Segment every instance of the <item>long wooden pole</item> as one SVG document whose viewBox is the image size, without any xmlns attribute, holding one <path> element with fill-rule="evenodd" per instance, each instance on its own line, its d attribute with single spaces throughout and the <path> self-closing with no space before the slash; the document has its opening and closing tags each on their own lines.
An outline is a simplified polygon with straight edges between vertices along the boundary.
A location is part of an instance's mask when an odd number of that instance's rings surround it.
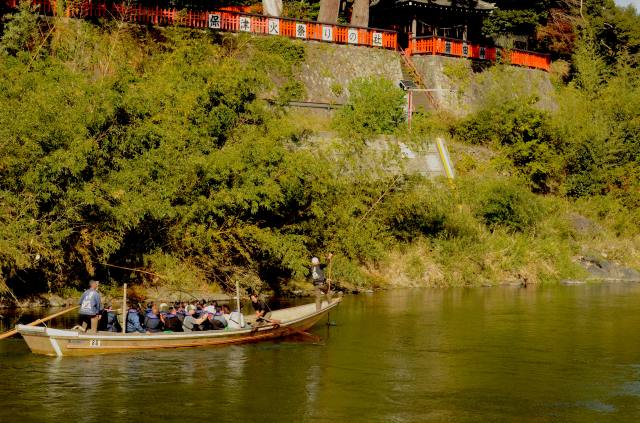
<svg viewBox="0 0 640 423">
<path fill-rule="evenodd" d="M 122 334 L 126 333 L 127 312 L 127 284 L 125 283 L 123 287 L 123 301 L 122 312 L 123 310 L 122 317 L 122 324 L 121 322 L 122 330 Z"/>
<path fill-rule="evenodd" d="M 327 276 L 328 288 L 327 293 L 329 293 L 331 289 L 332 268 L 333 260 L 333 254 L 329 260 L 329 262 Z"/>
<path fill-rule="evenodd" d="M 240 297 L 239 284 L 237 280 L 236 282 L 236 300 L 237 310 L 239 314 L 240 312 Z"/>
<path fill-rule="evenodd" d="M 54 318 L 62 315 L 79 308 L 81 306 L 77 305 L 60 312 L 51 315 L 37 320 L 26 325 L 29 326 L 35 326 L 48 321 Z M 14 329 L 4 333 L 0 335 L 0 340 L 10 337 L 16 334 L 18 330 Z"/>
</svg>

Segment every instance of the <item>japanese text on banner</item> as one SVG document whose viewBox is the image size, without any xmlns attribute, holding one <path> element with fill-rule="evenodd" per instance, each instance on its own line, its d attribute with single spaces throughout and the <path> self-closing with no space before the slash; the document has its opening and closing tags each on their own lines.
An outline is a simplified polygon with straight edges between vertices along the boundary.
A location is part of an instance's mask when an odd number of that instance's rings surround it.
<svg viewBox="0 0 640 423">
<path fill-rule="evenodd" d="M 239 18 L 239 29 L 240 31 L 249 32 L 251 31 L 251 17 L 241 16 Z"/>
<path fill-rule="evenodd" d="M 279 35 L 280 33 L 280 20 L 271 18 L 268 21 L 268 33 L 271 35 Z"/>
<path fill-rule="evenodd" d="M 383 45 L 383 34 L 379 32 L 373 32 L 372 37 L 372 44 L 373 46 L 382 47 Z"/>
<path fill-rule="evenodd" d="M 302 23 L 296 23 L 296 37 L 299 38 L 306 38 L 307 36 L 307 28 L 306 24 Z"/>
<path fill-rule="evenodd" d="M 209 14 L 208 17 L 208 24 L 209 28 L 214 29 L 220 29 L 221 27 L 221 15 L 219 14 Z"/>
<path fill-rule="evenodd" d="M 348 43 L 351 44 L 358 44 L 358 30 L 353 28 L 349 28 L 351 29 L 348 29 Z"/>
<path fill-rule="evenodd" d="M 333 41 L 333 26 L 323 25 L 322 28 L 322 40 L 325 41 Z"/>
</svg>

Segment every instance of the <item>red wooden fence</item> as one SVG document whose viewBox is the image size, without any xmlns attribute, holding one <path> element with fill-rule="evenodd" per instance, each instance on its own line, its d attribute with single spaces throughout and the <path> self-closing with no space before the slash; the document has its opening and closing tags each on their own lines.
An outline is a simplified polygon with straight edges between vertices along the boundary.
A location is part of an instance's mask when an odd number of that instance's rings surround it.
<svg viewBox="0 0 640 423">
<path fill-rule="evenodd" d="M 120 19 L 129 22 L 157 25 L 179 24 L 184 26 L 196 28 L 209 28 L 222 31 L 245 32 L 256 34 L 279 35 L 294 38 L 344 44 L 360 45 L 395 50 L 397 46 L 397 31 L 330 24 L 295 19 L 271 17 L 246 13 L 235 10 L 187 11 L 144 6 L 129 6 L 119 3 L 106 3 L 99 1 L 86 0 L 69 4 L 63 12 L 65 16 L 78 18 L 93 17 L 104 17 Z M 41 14 L 56 14 L 56 0 L 31 0 Z M 0 0 L 14 9 L 20 0 Z"/>
<path fill-rule="evenodd" d="M 434 37 L 418 37 L 410 39 L 409 46 L 407 49 L 408 54 L 423 54 L 444 55 L 482 60 L 496 61 L 500 58 L 510 64 L 549 71 L 550 67 L 550 59 L 549 55 L 529 51 L 519 50 L 505 50 L 494 47 L 483 46 L 454 39 Z"/>
<path fill-rule="evenodd" d="M 207 11 L 184 11 L 144 6 L 130 6 L 120 3 L 106 3 L 102 1 L 84 0 L 69 2 L 64 10 L 58 12 L 56 0 L 31 0 L 40 13 L 51 15 L 61 12 L 66 16 L 75 18 L 96 17 L 114 18 L 129 22 L 153 25 L 167 25 L 176 24 L 196 28 L 210 28 L 214 30 L 284 36 L 293 38 L 343 44 L 358 45 L 396 50 L 398 45 L 396 31 L 330 24 L 295 19 L 271 17 L 241 12 L 239 8 L 231 8 Z M 549 71 L 550 65 L 550 57 L 544 54 L 520 50 L 504 50 L 494 47 L 483 46 L 454 39 L 435 37 L 410 38 L 406 54 L 434 54 L 493 61 L 501 59 L 510 64 Z M 16 8 L 20 0 L 0 0 L 12 8 Z"/>
</svg>

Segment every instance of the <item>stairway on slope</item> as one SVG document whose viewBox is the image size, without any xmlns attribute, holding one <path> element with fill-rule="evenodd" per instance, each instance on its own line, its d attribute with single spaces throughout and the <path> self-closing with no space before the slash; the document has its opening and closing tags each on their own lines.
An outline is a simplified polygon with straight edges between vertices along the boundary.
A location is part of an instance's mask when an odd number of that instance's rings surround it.
<svg viewBox="0 0 640 423">
<path fill-rule="evenodd" d="M 425 84 L 421 76 L 412 61 L 410 57 L 406 55 L 406 52 L 401 50 L 401 69 L 403 80 L 412 81 L 418 89 L 423 90 L 429 88 L 425 86 Z M 413 91 L 413 110 L 418 112 L 421 108 L 426 111 L 439 109 L 437 101 L 430 92 L 424 91 Z"/>
</svg>

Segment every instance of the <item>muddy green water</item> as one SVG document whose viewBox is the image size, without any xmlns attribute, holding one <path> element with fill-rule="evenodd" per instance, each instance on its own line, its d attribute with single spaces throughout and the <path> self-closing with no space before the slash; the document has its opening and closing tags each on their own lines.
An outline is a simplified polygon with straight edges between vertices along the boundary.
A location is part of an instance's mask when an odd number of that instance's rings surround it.
<svg viewBox="0 0 640 423">
<path fill-rule="evenodd" d="M 314 345 L 299 339 L 238 346 L 60 359 L 32 356 L 21 339 L 0 342 L 0 422 L 92 422 L 285 421 L 388 422 L 455 421 L 579 422 L 640 421 L 640 284 L 606 284 L 528 288 L 501 288 L 405 290 L 348 297 L 331 318 L 338 326 L 320 325 L 313 331 L 324 338 L 324 345 Z"/>
</svg>

